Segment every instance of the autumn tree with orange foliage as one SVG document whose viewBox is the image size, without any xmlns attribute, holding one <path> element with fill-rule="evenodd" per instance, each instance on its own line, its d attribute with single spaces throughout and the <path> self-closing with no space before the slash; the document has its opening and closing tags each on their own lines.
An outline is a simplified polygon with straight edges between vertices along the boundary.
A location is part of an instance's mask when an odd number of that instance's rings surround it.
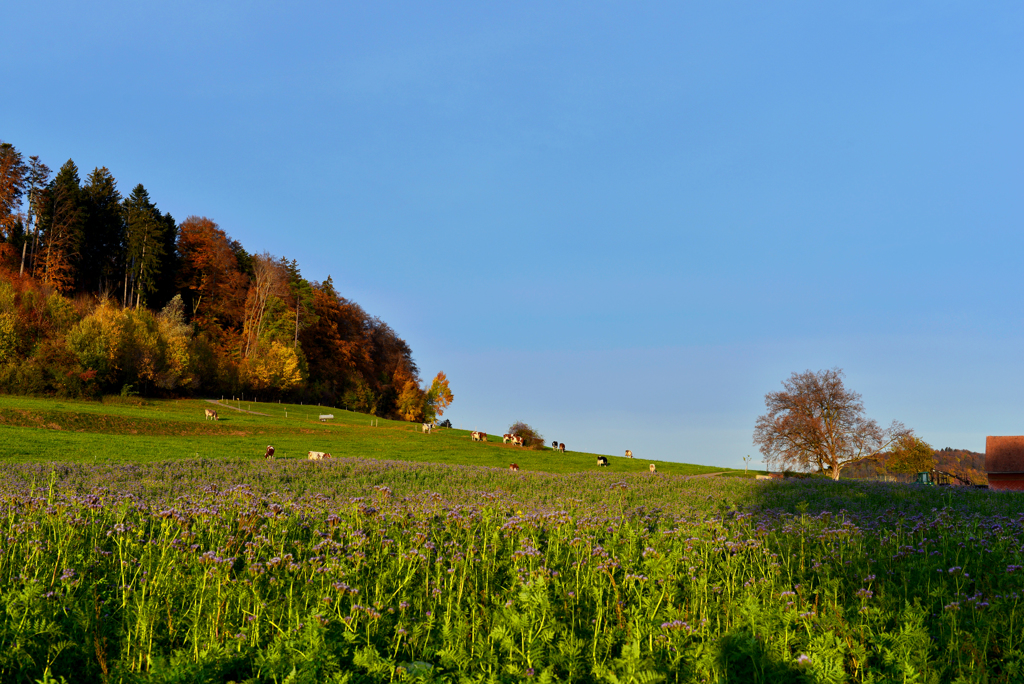
<svg viewBox="0 0 1024 684">
<path fill-rule="evenodd" d="M 18 211 L 27 182 L 28 168 L 24 162 L 21 153 L 15 149 L 13 145 L 0 141 L 0 236 L 9 240 L 20 218 Z"/>
<path fill-rule="evenodd" d="M 411 369 L 403 365 L 397 369 L 392 379 L 392 384 L 397 395 L 396 405 L 398 413 L 404 420 L 420 422 L 425 420 L 426 393 L 420 387 L 418 377 L 412 373 Z"/>
<path fill-rule="evenodd" d="M 842 369 L 835 368 L 818 372 L 793 373 L 783 384 L 783 390 L 765 394 L 767 413 L 757 419 L 753 438 L 768 465 L 782 470 L 796 468 L 824 473 L 837 481 L 843 468 L 867 461 L 876 461 L 881 454 L 912 432 L 896 421 L 884 430 L 876 421 L 865 416 L 860 394 L 844 387 Z"/>
<path fill-rule="evenodd" d="M 426 393 L 426 397 L 425 420 L 432 421 L 441 417 L 446 409 L 453 402 L 453 395 L 449 387 L 449 382 L 443 370 L 436 375 L 429 389 Z"/>
<path fill-rule="evenodd" d="M 341 401 L 346 389 L 357 391 L 361 396 L 358 400 L 353 399 L 350 405 L 369 412 L 376 404 L 376 395 L 362 377 L 372 372 L 373 364 L 370 354 L 370 342 L 367 326 L 368 316 L 359 305 L 340 296 L 334 288 L 332 280 L 329 276 L 323 283 L 313 285 L 312 309 L 316 321 L 299 331 L 298 339 L 308 362 L 310 391 L 324 400 L 335 402 Z"/>
<path fill-rule="evenodd" d="M 248 281 L 239 268 L 237 259 L 226 234 L 215 222 L 205 217 L 189 216 L 179 226 L 177 247 L 180 263 L 177 275 L 177 283 L 190 318 L 204 330 L 217 329 L 236 324 L 242 321 Z"/>
</svg>

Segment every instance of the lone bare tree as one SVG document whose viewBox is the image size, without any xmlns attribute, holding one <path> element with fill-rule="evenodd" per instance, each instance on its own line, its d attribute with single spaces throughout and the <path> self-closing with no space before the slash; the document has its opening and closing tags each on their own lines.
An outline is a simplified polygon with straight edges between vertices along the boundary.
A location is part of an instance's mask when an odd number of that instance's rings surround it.
<svg viewBox="0 0 1024 684">
<path fill-rule="evenodd" d="M 828 474 L 833 480 L 838 480 L 842 469 L 851 464 L 875 459 L 890 446 L 911 433 L 902 424 L 895 421 L 884 430 L 875 421 L 865 417 L 861 395 L 844 387 L 842 369 L 835 369 L 816 372 L 793 373 L 789 380 L 783 382 L 783 391 L 768 393 L 765 397 L 767 413 L 757 419 L 753 439 L 770 467 L 812 469 Z"/>
</svg>

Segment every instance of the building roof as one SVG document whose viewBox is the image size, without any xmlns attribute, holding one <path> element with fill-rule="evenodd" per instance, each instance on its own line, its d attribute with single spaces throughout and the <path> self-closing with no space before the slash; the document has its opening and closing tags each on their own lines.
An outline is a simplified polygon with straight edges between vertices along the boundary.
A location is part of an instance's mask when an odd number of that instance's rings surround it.
<svg viewBox="0 0 1024 684">
<path fill-rule="evenodd" d="M 986 442 L 985 470 L 989 473 L 1024 473 L 1024 436 L 987 436 Z"/>
</svg>

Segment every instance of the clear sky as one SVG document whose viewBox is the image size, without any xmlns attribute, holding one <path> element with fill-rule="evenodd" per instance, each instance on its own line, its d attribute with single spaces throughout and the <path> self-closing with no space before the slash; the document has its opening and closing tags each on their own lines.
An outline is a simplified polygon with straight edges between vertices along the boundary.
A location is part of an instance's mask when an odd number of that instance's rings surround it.
<svg viewBox="0 0 1024 684">
<path fill-rule="evenodd" d="M 61 2 L 10 0 L 0 5 L 0 138 L 56 168 L 72 157 L 83 173 L 107 165 L 124 194 L 141 181 L 162 211 L 210 217 L 250 251 L 295 258 L 311 281 L 332 276 L 338 290 L 387 322 L 410 343 L 424 378 L 446 370 L 456 399 L 448 414 L 457 426 L 501 433 L 517 418 L 575 449 L 728 466 L 755 452 L 750 438 L 765 395 L 795 371 L 841 367 L 873 419 L 903 421 L 931 444 L 983 451 L 986 434 L 1024 434 L 1024 268 L 1024 4 L 1007 2 L 526 2 L 504 3 Z"/>
</svg>

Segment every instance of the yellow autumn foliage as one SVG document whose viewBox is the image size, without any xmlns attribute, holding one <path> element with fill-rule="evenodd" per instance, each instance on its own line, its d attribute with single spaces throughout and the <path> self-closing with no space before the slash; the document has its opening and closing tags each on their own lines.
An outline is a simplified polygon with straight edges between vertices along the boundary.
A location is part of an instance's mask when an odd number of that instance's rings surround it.
<svg viewBox="0 0 1024 684">
<path fill-rule="evenodd" d="M 302 381 L 298 357 L 293 349 L 278 341 L 274 341 L 261 346 L 258 353 L 240 363 L 240 379 L 250 390 L 258 392 L 287 392 L 297 387 Z"/>
</svg>

